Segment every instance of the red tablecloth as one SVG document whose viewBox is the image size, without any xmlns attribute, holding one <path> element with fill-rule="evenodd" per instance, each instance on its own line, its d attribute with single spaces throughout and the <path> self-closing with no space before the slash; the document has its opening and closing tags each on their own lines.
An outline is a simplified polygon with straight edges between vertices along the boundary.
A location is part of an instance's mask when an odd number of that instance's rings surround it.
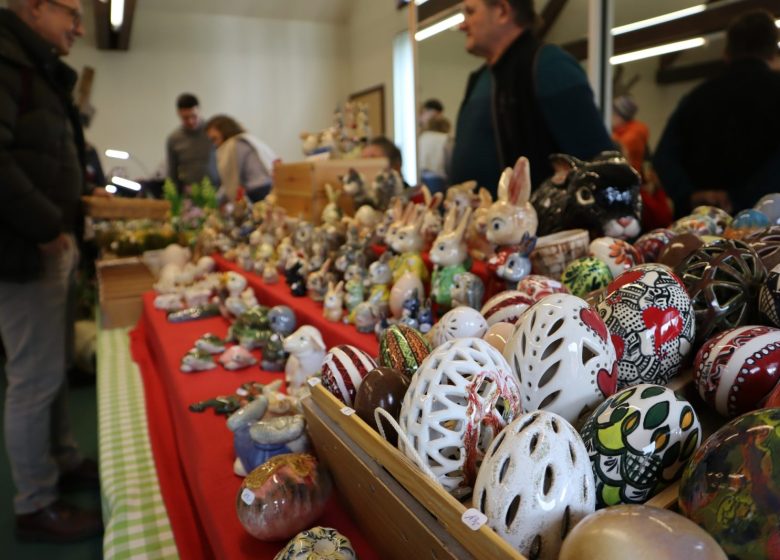
<svg viewBox="0 0 780 560">
<path fill-rule="evenodd" d="M 255 380 L 266 383 L 281 378 L 284 374 L 264 372 L 255 367 L 236 372 L 225 371 L 221 366 L 214 370 L 196 373 L 184 373 L 179 370 L 180 359 L 200 335 L 208 331 L 223 337 L 227 331 L 227 322 L 220 317 L 179 324 L 169 324 L 163 312 L 154 309 L 152 292 L 144 296 L 144 313 L 131 339 L 134 358 L 139 364 L 144 379 L 149 430 L 161 489 L 181 557 L 185 559 L 232 558 L 272 558 L 285 543 L 264 543 L 248 535 L 238 521 L 235 511 L 236 494 L 242 480 L 231 472 L 234 457 L 232 435 L 226 426 L 224 416 L 217 416 L 211 411 L 193 413 L 188 410 L 188 404 L 231 393 L 242 383 Z M 378 558 L 376 554 L 334 495 L 318 524 L 335 528 L 350 538 L 361 558 Z M 351 327 L 333 324 L 333 330 L 322 331 L 329 344 L 348 341 L 368 350 L 371 345 Z M 351 335 L 343 339 L 339 327 L 350 330 Z M 308 299 L 294 298 L 311 307 L 316 305 Z M 294 306 L 299 314 L 299 325 L 305 321 L 299 306 Z"/>
</svg>

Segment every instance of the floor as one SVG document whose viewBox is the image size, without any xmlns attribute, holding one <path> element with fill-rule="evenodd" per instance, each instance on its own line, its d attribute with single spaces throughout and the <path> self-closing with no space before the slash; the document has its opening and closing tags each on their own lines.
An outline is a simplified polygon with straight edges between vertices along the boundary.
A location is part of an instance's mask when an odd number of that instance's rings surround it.
<svg viewBox="0 0 780 560">
<path fill-rule="evenodd" d="M 0 515 L 0 550 L 3 559 L 46 560 L 53 558 L 60 560 L 86 560 L 102 558 L 102 538 L 98 537 L 72 544 L 62 545 L 39 543 L 24 543 L 17 540 L 13 533 L 13 523 L 12 498 L 14 490 L 6 455 L 3 435 L 0 429 Z M 96 459 L 98 454 L 96 390 L 94 384 L 70 389 L 70 411 L 75 435 L 85 455 Z M 64 499 L 85 507 L 96 508 L 100 507 L 100 495 L 96 492 L 79 492 L 64 495 Z M 4 408 L 6 382 L 4 375 L 0 374 L 0 419 Z"/>
</svg>

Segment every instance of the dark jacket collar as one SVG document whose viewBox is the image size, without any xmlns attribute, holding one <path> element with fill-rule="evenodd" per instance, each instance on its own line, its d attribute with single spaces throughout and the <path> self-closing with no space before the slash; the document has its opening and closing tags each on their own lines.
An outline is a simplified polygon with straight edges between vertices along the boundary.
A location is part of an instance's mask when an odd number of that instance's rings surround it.
<svg viewBox="0 0 780 560">
<path fill-rule="evenodd" d="M 26 25 L 15 13 L 7 9 L 0 9 L 0 57 L 20 66 L 37 67 L 53 82 L 58 86 L 70 91 L 76 83 L 78 77 L 75 71 L 66 64 L 60 60 L 55 48 L 43 39 Z"/>
<path fill-rule="evenodd" d="M 524 30 L 509 46 L 492 67 L 493 73 L 500 74 L 508 67 L 512 67 L 514 62 L 520 58 L 532 58 L 539 46 L 539 42 L 531 30 Z"/>
</svg>

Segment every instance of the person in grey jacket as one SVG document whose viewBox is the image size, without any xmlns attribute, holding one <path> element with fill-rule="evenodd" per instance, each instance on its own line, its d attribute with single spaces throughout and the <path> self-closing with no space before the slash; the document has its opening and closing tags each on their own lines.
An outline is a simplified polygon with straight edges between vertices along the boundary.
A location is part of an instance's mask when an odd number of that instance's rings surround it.
<svg viewBox="0 0 780 560">
<path fill-rule="evenodd" d="M 168 177 L 174 181 L 180 190 L 195 183 L 200 183 L 206 176 L 210 179 L 213 185 L 218 186 L 220 181 L 217 169 L 215 149 L 207 135 L 205 124 L 200 114 L 199 101 L 192 93 L 183 93 L 177 97 L 177 113 L 182 125 L 169 135 L 166 145 Z"/>
<path fill-rule="evenodd" d="M 3 426 L 7 453 L 15 486 L 16 533 L 22 539 L 68 541 L 95 535 L 103 531 L 99 513 L 83 510 L 58 499 L 60 487 L 98 483 L 97 463 L 82 457 L 73 438 L 68 421 L 65 377 L 66 307 L 68 287 L 78 259 L 76 240 L 80 215 L 80 198 L 84 191 L 84 144 L 79 116 L 70 96 L 77 77 L 75 71 L 59 60 L 83 34 L 81 0 L 7 0 L 8 9 L 0 9 L 0 207 L 0 334 L 8 357 L 4 367 L 7 383 Z"/>
</svg>

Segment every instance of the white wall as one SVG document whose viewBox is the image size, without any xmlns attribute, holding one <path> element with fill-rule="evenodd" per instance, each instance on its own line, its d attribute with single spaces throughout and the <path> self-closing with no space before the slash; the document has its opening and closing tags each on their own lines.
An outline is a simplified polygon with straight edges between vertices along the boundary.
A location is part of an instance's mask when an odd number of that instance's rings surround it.
<svg viewBox="0 0 780 560">
<path fill-rule="evenodd" d="M 293 161 L 302 159 L 298 132 L 323 129 L 330 124 L 335 106 L 344 96 L 344 81 L 347 74 L 345 25 L 217 15 L 151 13 L 144 11 L 144 2 L 138 2 L 129 52 L 98 51 L 93 37 L 82 38 L 66 61 L 76 69 L 88 64 L 96 69 L 92 101 L 98 112 L 86 136 L 101 150 L 112 147 L 128 150 L 151 171 L 164 159 L 165 138 L 178 124 L 175 109 L 175 97 L 181 92 L 190 91 L 198 95 L 205 118 L 222 111 L 236 118 L 250 131 L 273 147 L 284 160 Z M 131 175 L 140 175 L 142 171 L 131 163 L 127 166 Z M 104 160 L 108 168 L 115 165 Z"/>
</svg>

